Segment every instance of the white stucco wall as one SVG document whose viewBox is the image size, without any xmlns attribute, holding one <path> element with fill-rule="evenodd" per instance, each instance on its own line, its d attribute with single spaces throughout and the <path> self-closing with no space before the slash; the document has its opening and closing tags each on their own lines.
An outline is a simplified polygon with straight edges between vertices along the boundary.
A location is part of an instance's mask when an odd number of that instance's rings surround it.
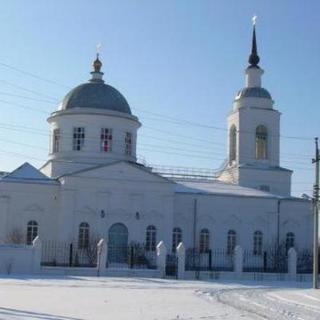
<svg viewBox="0 0 320 320">
<path fill-rule="evenodd" d="M 278 227 L 278 199 L 254 197 L 184 194 L 176 194 L 174 204 L 174 227 L 180 227 L 183 232 L 183 241 L 187 248 L 193 246 L 194 214 L 194 201 L 197 200 L 196 219 L 196 243 L 199 247 L 199 236 L 201 229 L 206 228 L 210 230 L 210 248 L 227 249 L 227 232 L 232 229 L 236 231 L 237 235 L 237 242 L 245 249 L 253 249 L 253 235 L 254 231 L 262 231 L 264 236 L 264 245 L 268 246 L 275 243 L 277 239 Z M 312 239 L 312 217 L 310 207 L 310 202 L 292 199 L 288 200 L 280 200 L 279 225 L 279 230 L 280 242 L 285 240 L 286 232 L 293 232 L 296 236 L 296 244 L 299 249 L 307 248 L 311 249 Z"/>
<path fill-rule="evenodd" d="M 53 113 L 48 120 L 50 124 L 50 147 L 49 162 L 42 168 L 42 172 L 52 177 L 56 177 L 69 172 L 83 168 L 89 167 L 95 164 L 109 163 L 117 160 L 136 161 L 137 131 L 141 124 L 136 117 L 131 115 L 109 110 L 98 110 L 81 108 L 79 109 L 75 108 L 70 110 Z M 78 151 L 73 151 L 73 128 L 82 126 L 85 130 L 85 136 L 83 149 Z M 100 139 L 101 133 L 101 128 L 105 128 L 112 129 L 112 149 L 109 153 L 101 151 L 101 143 Z M 59 152 L 52 153 L 52 134 L 54 129 L 60 129 Z M 125 138 L 126 132 L 132 133 L 132 151 L 131 155 L 125 154 Z"/>
<path fill-rule="evenodd" d="M 90 171 L 86 171 L 78 174 L 61 178 L 60 205 L 59 231 L 61 238 L 70 241 L 77 239 L 80 222 L 86 222 L 90 224 L 92 233 L 100 238 L 108 239 L 109 228 L 115 223 L 124 223 L 129 230 L 129 241 L 145 242 L 146 227 L 153 224 L 157 229 L 157 241 L 164 240 L 169 243 L 172 235 L 168 235 L 167 230 L 172 230 L 173 210 L 173 184 L 164 179 L 147 172 L 142 171 L 130 165 L 122 162 Z M 105 216 L 101 217 L 102 211 Z"/>
<path fill-rule="evenodd" d="M 0 243 L 6 241 L 10 236 L 10 232 L 17 231 L 26 239 L 27 227 L 27 223 L 32 220 L 35 220 L 39 226 L 39 234 L 41 238 L 56 238 L 58 233 L 56 220 L 59 210 L 58 201 L 59 189 L 59 185 L 53 185 L 37 183 L 30 183 L 6 182 L 2 181 L 0 184 L 0 222 Z"/>
<path fill-rule="evenodd" d="M 30 274 L 35 272 L 36 267 L 34 263 L 35 250 L 33 246 L 21 245 L 6 245 L 2 244 L 0 247 L 0 273 L 7 274 L 15 273 L 24 274 Z"/>
</svg>

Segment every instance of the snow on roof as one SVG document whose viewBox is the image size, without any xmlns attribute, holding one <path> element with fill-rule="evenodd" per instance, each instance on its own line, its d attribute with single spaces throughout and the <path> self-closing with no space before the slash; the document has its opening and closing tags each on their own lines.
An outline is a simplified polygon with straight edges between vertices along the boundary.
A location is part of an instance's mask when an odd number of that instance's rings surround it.
<svg viewBox="0 0 320 320">
<path fill-rule="evenodd" d="M 278 196 L 273 194 L 256 189 L 252 188 L 244 187 L 237 185 L 229 183 L 222 182 L 217 180 L 213 181 L 207 181 L 209 180 L 202 181 L 196 180 L 198 181 L 188 181 L 176 180 L 175 192 L 178 193 L 208 194 L 219 194 L 224 195 L 243 196 L 277 198 Z"/>
<path fill-rule="evenodd" d="M 39 183 L 56 183 L 56 181 L 55 180 L 48 177 L 41 172 L 37 169 L 27 162 L 22 165 L 10 173 L 8 173 L 2 176 L 0 176 L 0 181 L 17 181 L 15 182 L 21 181 L 25 182 L 26 181 L 30 181 Z"/>
<path fill-rule="evenodd" d="M 0 171 L 0 178 L 8 174 L 8 172 L 2 171 Z"/>
</svg>

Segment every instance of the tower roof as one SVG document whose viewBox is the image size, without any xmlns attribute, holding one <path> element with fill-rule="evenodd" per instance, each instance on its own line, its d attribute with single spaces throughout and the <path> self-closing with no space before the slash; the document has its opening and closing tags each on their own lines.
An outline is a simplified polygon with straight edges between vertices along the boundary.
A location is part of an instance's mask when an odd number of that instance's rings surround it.
<svg viewBox="0 0 320 320">
<path fill-rule="evenodd" d="M 255 23 L 254 21 L 253 29 L 252 40 L 251 53 L 248 61 L 250 65 L 249 67 L 254 67 L 259 68 L 258 64 L 260 60 L 260 58 L 258 55 L 257 50 L 256 33 L 255 27 Z"/>
<path fill-rule="evenodd" d="M 238 92 L 235 98 L 235 100 L 238 100 L 242 98 L 261 98 L 272 99 L 271 95 L 265 88 L 259 87 L 245 87 Z"/>
</svg>

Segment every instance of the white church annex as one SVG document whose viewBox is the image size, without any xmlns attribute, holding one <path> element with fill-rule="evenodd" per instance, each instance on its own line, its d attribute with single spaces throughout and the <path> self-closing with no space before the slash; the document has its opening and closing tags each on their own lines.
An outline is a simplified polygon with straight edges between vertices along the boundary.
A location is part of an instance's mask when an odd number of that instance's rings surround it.
<svg viewBox="0 0 320 320">
<path fill-rule="evenodd" d="M 126 263 L 127 252 L 115 249 L 127 247 L 131 244 L 143 244 L 147 256 L 155 252 L 157 243 L 162 240 L 171 253 L 182 240 L 187 249 L 194 248 L 205 255 L 210 250 L 224 250 L 226 255 L 231 254 L 237 244 L 259 258 L 268 247 L 276 246 L 294 247 L 298 250 L 310 249 L 312 241 L 312 219 L 311 204 L 308 200 L 291 196 L 291 180 L 292 170 L 280 167 L 280 112 L 275 109 L 270 93 L 260 85 L 263 71 L 260 67 L 254 27 L 249 65 L 245 71 L 245 86 L 235 97 L 232 109 L 228 116 L 228 161 L 215 179 L 170 179 L 155 173 L 150 168 L 138 163 L 136 157 L 137 133 L 141 124 L 136 116 L 131 113 L 130 107 L 122 94 L 103 80 L 102 65 L 98 55 L 94 63 L 90 81 L 80 85 L 69 92 L 48 119 L 50 127 L 50 153 L 47 161 L 39 170 L 26 163 L 10 173 L 3 173 L 0 179 L 0 242 L 21 240 L 30 244 L 37 235 L 45 242 L 73 244 L 81 249 L 87 248 L 94 239 L 105 238 L 108 244 L 109 262 Z"/>
</svg>

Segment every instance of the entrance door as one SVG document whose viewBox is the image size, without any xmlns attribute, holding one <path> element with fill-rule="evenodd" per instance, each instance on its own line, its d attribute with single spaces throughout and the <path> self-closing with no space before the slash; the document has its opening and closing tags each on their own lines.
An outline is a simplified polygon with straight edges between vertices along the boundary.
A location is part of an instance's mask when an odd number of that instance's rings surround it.
<svg viewBox="0 0 320 320">
<path fill-rule="evenodd" d="M 128 264 L 128 229 L 124 224 L 120 223 L 116 223 L 111 226 L 109 230 L 108 239 L 108 263 L 115 266 L 118 265 Z"/>
</svg>

